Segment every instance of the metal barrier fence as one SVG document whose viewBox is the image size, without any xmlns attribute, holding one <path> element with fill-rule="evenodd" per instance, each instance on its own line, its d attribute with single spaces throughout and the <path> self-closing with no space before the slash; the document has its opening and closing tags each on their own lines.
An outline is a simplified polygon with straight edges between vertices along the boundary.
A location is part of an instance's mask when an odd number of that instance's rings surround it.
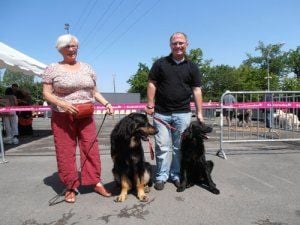
<svg viewBox="0 0 300 225">
<path fill-rule="evenodd" d="M 261 92 L 227 92 L 222 95 L 221 99 L 221 103 L 217 102 L 204 102 L 203 107 L 205 122 L 214 126 L 220 126 L 220 148 L 217 155 L 227 158 L 224 148 L 225 143 L 263 142 L 286 141 L 300 141 L 300 124 L 299 120 L 300 116 L 300 91 L 286 92 L 279 91 L 269 92 L 259 91 Z M 32 111 L 33 115 L 47 118 L 51 116 L 49 107 L 45 106 L 29 106 L 25 107 L 0 107 L 0 112 L 21 111 Z M 117 104 L 113 105 L 115 113 L 115 122 L 131 112 L 138 112 L 144 109 L 146 105 L 142 103 L 138 104 Z M 50 130 L 50 121 L 46 122 L 41 120 L 33 120 L 35 129 Z M 6 162 L 2 134 L 2 127 L 0 123 L 0 144 L 1 158 L 0 163 Z M 105 112 L 105 107 L 96 104 L 94 113 L 99 119 Z M 230 94 L 238 101 L 232 104 L 223 104 L 224 97 Z M 232 115 L 231 126 L 228 126 L 225 117 L 226 111 L 228 111 L 228 116 Z M 196 107 L 191 103 L 192 111 Z"/>
<path fill-rule="evenodd" d="M 300 134 L 299 130 L 300 124 L 300 91 L 257 91 L 231 92 L 227 91 L 221 96 L 220 113 L 220 149 L 217 153 L 217 155 L 221 155 L 226 159 L 227 157 L 224 150 L 224 143 L 266 142 L 287 141 L 300 141 Z M 232 102 L 232 97 L 229 96 L 233 96 L 236 102 Z"/>
</svg>

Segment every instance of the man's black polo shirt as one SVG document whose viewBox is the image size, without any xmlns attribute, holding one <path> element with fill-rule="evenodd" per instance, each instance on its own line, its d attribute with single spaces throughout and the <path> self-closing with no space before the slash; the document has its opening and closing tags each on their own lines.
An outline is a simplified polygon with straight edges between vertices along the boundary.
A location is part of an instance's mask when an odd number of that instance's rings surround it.
<svg viewBox="0 0 300 225">
<path fill-rule="evenodd" d="M 155 111 L 159 113 L 190 112 L 190 102 L 192 94 L 192 87 L 200 87 L 201 83 L 201 77 L 200 72 L 196 64 L 188 60 L 184 60 L 184 61 L 178 64 L 172 59 L 171 55 L 158 59 L 153 65 L 150 71 L 148 80 L 156 81 L 155 108 Z"/>
</svg>

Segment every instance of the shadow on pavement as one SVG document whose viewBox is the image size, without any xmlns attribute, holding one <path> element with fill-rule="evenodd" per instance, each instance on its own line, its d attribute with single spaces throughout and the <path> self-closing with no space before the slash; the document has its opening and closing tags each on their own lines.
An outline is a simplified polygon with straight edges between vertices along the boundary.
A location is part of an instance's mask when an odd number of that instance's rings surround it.
<svg viewBox="0 0 300 225">
<path fill-rule="evenodd" d="M 52 130 L 34 130 L 33 133 L 33 135 L 27 135 L 19 136 L 19 144 L 15 145 L 16 144 L 4 144 L 5 150 L 5 151 L 9 151 L 9 150 L 21 145 L 36 141 L 38 140 L 52 135 Z"/>
</svg>

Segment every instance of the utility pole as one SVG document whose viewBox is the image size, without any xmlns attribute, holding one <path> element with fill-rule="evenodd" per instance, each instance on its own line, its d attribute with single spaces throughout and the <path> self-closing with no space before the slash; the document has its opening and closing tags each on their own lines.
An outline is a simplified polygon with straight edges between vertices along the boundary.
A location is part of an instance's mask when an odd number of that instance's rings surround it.
<svg viewBox="0 0 300 225">
<path fill-rule="evenodd" d="M 267 79 L 267 91 L 270 91 L 270 79 L 272 79 L 272 76 L 270 76 L 270 63 L 271 55 L 270 57 L 271 52 L 274 47 L 279 46 L 280 49 L 285 43 L 286 42 L 281 42 L 279 43 L 274 45 L 270 45 L 266 46 L 266 52 L 267 50 L 266 55 L 267 71 L 267 76 L 264 78 Z"/>
<path fill-rule="evenodd" d="M 115 80 L 116 75 L 114 74 L 112 75 L 113 79 L 113 87 L 114 93 L 116 93 Z"/>
<path fill-rule="evenodd" d="M 269 49 L 266 50 L 268 50 L 267 53 L 267 60 L 266 58 L 267 64 L 267 78 L 266 76 L 267 82 L 267 90 L 270 91 L 270 79 L 273 77 L 270 77 L 270 73 L 269 58 Z"/>
<path fill-rule="evenodd" d="M 69 34 L 69 31 L 70 27 L 69 23 L 65 23 L 64 26 L 65 31 L 66 29 L 67 34 Z"/>
</svg>

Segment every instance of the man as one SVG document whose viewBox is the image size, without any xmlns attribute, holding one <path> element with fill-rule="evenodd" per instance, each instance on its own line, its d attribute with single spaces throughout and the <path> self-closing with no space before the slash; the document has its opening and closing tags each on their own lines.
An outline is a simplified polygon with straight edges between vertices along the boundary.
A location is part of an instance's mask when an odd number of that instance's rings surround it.
<svg viewBox="0 0 300 225">
<path fill-rule="evenodd" d="M 153 65 L 150 71 L 148 79 L 147 96 L 147 105 L 145 112 L 151 115 L 155 112 L 155 116 L 154 125 L 159 131 L 155 137 L 156 167 L 156 181 L 154 187 L 158 190 L 163 190 L 165 182 L 169 179 L 178 187 L 180 183 L 180 163 L 181 157 L 180 153 L 181 135 L 188 126 L 191 119 L 191 111 L 190 107 L 191 95 L 193 94 L 196 107 L 196 118 L 203 123 L 202 106 L 201 75 L 198 67 L 186 57 L 186 50 L 188 46 L 188 40 L 186 34 L 179 32 L 175 32 L 170 38 L 171 55 L 158 59 Z M 168 125 L 172 126 L 171 129 Z"/>
<path fill-rule="evenodd" d="M 19 87 L 17 83 L 13 83 L 11 86 L 11 87 L 15 96 L 16 92 L 17 93 Z"/>
<path fill-rule="evenodd" d="M 228 109 L 223 109 L 223 115 L 225 116 L 227 123 L 227 124 L 230 128 L 231 124 L 231 123 L 233 116 L 234 113 L 232 108 L 226 108 Z M 236 101 L 235 97 L 232 94 L 228 93 L 230 94 L 226 94 L 223 99 L 223 104 L 229 106 L 227 105 L 231 105 L 237 102 Z M 225 91 L 228 92 L 230 91 Z"/>
<path fill-rule="evenodd" d="M 272 129 L 273 119 L 273 108 L 266 108 L 265 111 L 265 115 L 266 127 Z M 265 102 L 273 102 L 273 94 L 271 93 L 267 90 L 266 91 L 265 98 Z"/>
<path fill-rule="evenodd" d="M 22 90 L 19 89 L 19 85 L 17 83 L 13 83 L 11 86 L 12 90 L 13 90 L 13 94 L 16 96 L 18 103 L 18 105 L 22 105 L 22 101 L 21 99 L 23 98 L 23 94 Z"/>
</svg>

